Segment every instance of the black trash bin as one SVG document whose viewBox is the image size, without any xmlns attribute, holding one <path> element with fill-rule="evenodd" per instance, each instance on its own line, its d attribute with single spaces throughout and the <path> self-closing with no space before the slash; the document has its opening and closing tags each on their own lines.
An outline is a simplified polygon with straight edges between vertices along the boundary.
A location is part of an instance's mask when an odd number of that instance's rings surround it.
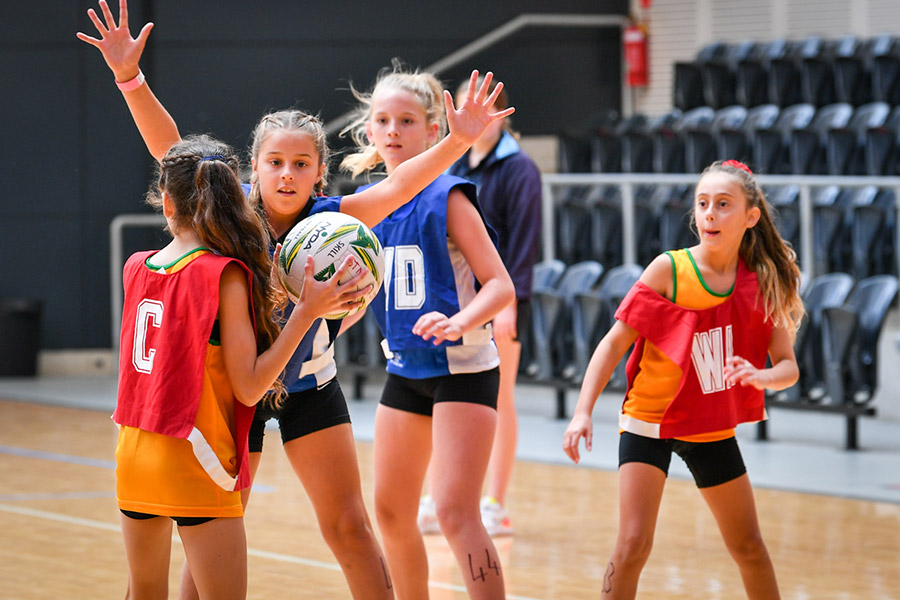
<svg viewBox="0 0 900 600">
<path fill-rule="evenodd" d="M 0 376 L 35 376 L 37 372 L 37 359 L 40 343 L 40 328 L 42 309 L 42 301 L 30 299 L 0 299 Z"/>
</svg>

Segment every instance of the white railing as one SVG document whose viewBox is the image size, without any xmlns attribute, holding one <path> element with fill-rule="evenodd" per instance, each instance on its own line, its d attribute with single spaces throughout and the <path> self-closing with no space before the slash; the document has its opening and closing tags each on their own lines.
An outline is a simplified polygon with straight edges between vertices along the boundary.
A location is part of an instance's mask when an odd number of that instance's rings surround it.
<svg viewBox="0 0 900 600">
<path fill-rule="evenodd" d="M 578 185 L 618 185 L 622 191 L 622 229 L 623 257 L 625 263 L 637 263 L 637 241 L 634 226 L 634 186 L 646 184 L 666 185 L 695 184 L 699 176 L 692 174 L 629 174 L 546 174 L 542 176 L 543 190 L 542 214 L 543 256 L 549 259 L 555 257 L 555 199 L 554 188 Z M 812 188 L 833 185 L 844 187 L 859 187 L 873 185 L 882 188 L 893 188 L 900 213 L 900 177 L 844 177 L 832 176 L 758 175 L 757 180 L 764 186 L 795 185 L 799 187 L 800 239 L 799 257 L 804 276 L 812 276 L 813 229 Z M 122 269 L 124 262 L 123 232 L 125 228 L 146 227 L 162 229 L 166 220 L 158 214 L 122 214 L 114 218 L 110 224 L 110 259 L 112 348 L 117 351 L 123 298 L 122 281 Z M 895 256 L 900 264 L 900 248 L 896 247 Z M 900 247 L 900 236 L 895 241 Z"/>
</svg>

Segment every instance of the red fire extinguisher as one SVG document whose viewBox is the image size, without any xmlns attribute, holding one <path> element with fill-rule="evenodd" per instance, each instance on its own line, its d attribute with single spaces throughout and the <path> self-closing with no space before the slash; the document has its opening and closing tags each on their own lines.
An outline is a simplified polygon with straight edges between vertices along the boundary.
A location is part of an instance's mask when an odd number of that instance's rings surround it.
<svg viewBox="0 0 900 600">
<path fill-rule="evenodd" d="M 648 82 L 648 39 L 646 27 L 642 24 L 633 24 L 625 27 L 623 33 L 624 56 L 626 64 L 626 81 L 629 86 L 646 86 Z"/>
</svg>

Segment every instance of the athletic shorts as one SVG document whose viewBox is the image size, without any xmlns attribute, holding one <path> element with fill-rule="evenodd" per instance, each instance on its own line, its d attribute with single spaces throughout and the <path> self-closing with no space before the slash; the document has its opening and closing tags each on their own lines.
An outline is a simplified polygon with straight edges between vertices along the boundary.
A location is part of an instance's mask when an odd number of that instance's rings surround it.
<svg viewBox="0 0 900 600">
<path fill-rule="evenodd" d="M 319 388 L 290 393 L 284 399 L 280 410 L 260 403 L 257 407 L 249 435 L 249 452 L 262 452 L 266 422 L 273 418 L 277 419 L 283 443 L 338 425 L 351 422 L 348 407 L 339 383 L 336 378 Z"/>
<path fill-rule="evenodd" d="M 217 517 L 170 517 L 179 526 L 196 526 L 213 520 Z M 161 516 L 146 513 L 124 510 L 119 509 L 121 513 L 132 519 L 139 520 L 146 520 Z"/>
<path fill-rule="evenodd" d="M 678 454 L 685 462 L 693 476 L 698 488 L 711 487 L 731 481 L 745 474 L 746 469 L 735 437 L 711 442 L 690 442 L 673 439 L 659 439 L 646 437 L 623 431 L 620 436 L 619 453 L 619 466 L 631 462 L 638 462 L 655 466 L 668 475 L 672 452 Z"/>
<path fill-rule="evenodd" d="M 496 367 L 487 371 L 447 375 L 422 379 L 411 379 L 389 373 L 381 396 L 380 403 L 391 408 L 432 417 L 434 404 L 441 402 L 463 402 L 484 405 L 496 410 L 499 387 L 499 368 Z"/>
</svg>

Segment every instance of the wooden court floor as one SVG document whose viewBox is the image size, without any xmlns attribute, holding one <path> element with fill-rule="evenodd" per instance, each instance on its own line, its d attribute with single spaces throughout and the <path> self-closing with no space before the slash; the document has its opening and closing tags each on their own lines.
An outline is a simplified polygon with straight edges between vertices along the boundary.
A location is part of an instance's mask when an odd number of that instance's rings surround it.
<svg viewBox="0 0 900 600">
<path fill-rule="evenodd" d="M 0 598 L 13 600 L 124 598 L 126 569 L 115 504 L 113 458 L 116 431 L 107 413 L 0 400 L 0 471 L 3 475 L 0 505 Z M 592 469 L 521 462 L 517 467 L 510 495 L 517 535 L 497 540 L 510 599 L 596 599 L 616 528 L 616 474 Z M 755 490 L 763 531 L 778 574 L 783 598 L 793 600 L 900 600 L 900 505 L 764 490 Z M 269 441 L 246 520 L 249 550 L 249 598 L 268 600 L 286 598 L 342 599 L 350 597 L 336 563 L 320 537 L 310 505 L 277 443 Z M 673 479 L 667 484 L 654 549 L 641 581 L 638 597 L 652 599 L 743 599 L 738 572 L 725 551 L 714 523 L 693 484 Z M 462 578 L 443 539 L 432 535 L 428 539 L 432 600 L 465 598 Z M 365 497 L 372 506 L 371 445 L 362 442 L 358 446 Z M 178 541 L 173 544 L 170 597 L 177 598 L 177 577 L 184 557 Z"/>
</svg>

